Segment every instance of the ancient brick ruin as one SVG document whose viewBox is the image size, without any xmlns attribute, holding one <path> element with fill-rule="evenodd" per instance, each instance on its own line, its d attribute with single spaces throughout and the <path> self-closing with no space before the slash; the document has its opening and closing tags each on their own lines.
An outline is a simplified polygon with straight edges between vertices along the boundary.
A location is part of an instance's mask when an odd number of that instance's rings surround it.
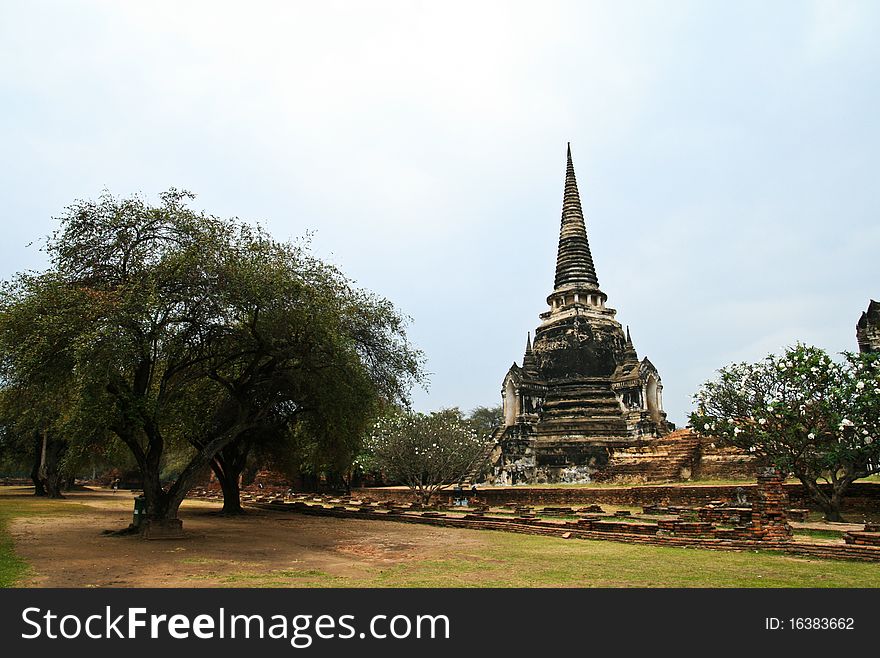
<svg viewBox="0 0 880 658">
<path fill-rule="evenodd" d="M 673 429 L 663 410 L 661 377 L 648 358 L 639 358 L 628 329 L 615 320 L 616 311 L 606 306 L 607 295 L 600 289 L 590 249 L 569 146 L 554 289 L 546 299 L 550 309 L 542 314 L 533 341 L 528 337 L 521 367 L 514 362 L 502 384 L 504 424 L 496 433 L 497 448 L 494 457 L 494 480 L 498 485 L 528 482 L 589 481 L 595 473 L 604 469 L 615 452 L 645 445 L 650 440 L 665 436 Z"/>
<path fill-rule="evenodd" d="M 861 352 L 880 352 L 880 303 L 870 299 L 868 309 L 862 313 L 856 327 L 856 335 L 859 348 Z"/>
<path fill-rule="evenodd" d="M 787 510 L 788 499 L 783 488 L 785 477 L 776 468 L 763 468 L 758 471 L 757 499 L 754 505 L 752 521 L 754 534 L 767 541 L 782 541 L 790 539 L 793 531 L 787 521 Z"/>
<path fill-rule="evenodd" d="M 864 530 L 847 532 L 842 540 L 835 542 L 793 537 L 784 516 L 783 498 L 777 495 L 781 490 L 779 477 L 770 474 L 758 484 L 759 498 L 770 493 L 763 503 L 757 501 L 752 505 L 728 504 L 721 501 L 701 508 L 645 506 L 640 518 L 626 509 L 606 513 L 600 505 L 581 507 L 545 507 L 540 510 L 514 503 L 491 507 L 474 499 L 466 507 L 438 505 L 433 509 L 428 509 L 407 499 L 394 497 L 380 500 L 362 494 L 357 497 L 310 494 L 278 494 L 259 497 L 248 504 L 266 511 L 357 519 L 382 520 L 450 527 L 500 531 L 570 539 L 609 540 L 617 542 L 738 551 L 768 549 L 806 557 L 880 562 L 880 525 L 867 523 Z M 215 499 L 221 494 L 207 491 L 193 491 L 192 496 Z M 768 533 L 768 521 L 776 530 Z M 390 494 L 394 490 L 379 490 L 383 494 Z"/>
</svg>

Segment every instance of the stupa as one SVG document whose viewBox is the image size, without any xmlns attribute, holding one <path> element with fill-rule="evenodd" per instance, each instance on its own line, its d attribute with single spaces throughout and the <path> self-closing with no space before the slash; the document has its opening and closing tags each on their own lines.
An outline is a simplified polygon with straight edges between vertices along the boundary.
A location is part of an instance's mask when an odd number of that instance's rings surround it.
<svg viewBox="0 0 880 658">
<path fill-rule="evenodd" d="M 503 379 L 502 390 L 504 423 L 495 433 L 496 451 L 493 462 L 495 484 L 588 481 L 607 464 L 616 450 L 627 450 L 668 434 L 674 427 L 667 421 L 662 402 L 662 382 L 657 368 L 646 358 L 639 358 L 629 331 L 615 319 L 616 311 L 606 305 L 607 295 L 601 290 L 591 252 L 569 144 L 568 149 L 560 232 L 554 286 L 546 301 L 550 309 L 539 315 L 541 321 L 532 338 L 528 335 L 522 365 L 513 364 Z"/>
</svg>

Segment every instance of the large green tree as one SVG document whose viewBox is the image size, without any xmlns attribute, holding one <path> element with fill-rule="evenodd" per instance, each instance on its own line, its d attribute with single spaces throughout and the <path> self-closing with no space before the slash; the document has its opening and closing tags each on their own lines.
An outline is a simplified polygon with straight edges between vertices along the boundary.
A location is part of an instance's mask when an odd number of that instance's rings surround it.
<svg viewBox="0 0 880 658">
<path fill-rule="evenodd" d="M 799 344 L 779 356 L 771 355 L 761 362 L 736 364 L 720 369 L 717 378 L 704 384 L 695 397 L 697 409 L 691 416 L 691 424 L 700 434 L 718 438 L 724 443 L 746 449 L 798 478 L 830 521 L 841 521 L 841 504 L 849 486 L 856 480 L 880 471 L 880 354 L 846 354 L 842 363 L 833 361 L 823 350 Z"/>
<path fill-rule="evenodd" d="M 404 321 L 389 302 L 354 288 L 340 272 L 311 256 L 305 246 L 275 241 L 257 227 L 192 211 L 186 204 L 193 195 L 172 189 L 153 207 L 140 198 L 117 199 L 106 194 L 97 201 L 79 201 L 68 209 L 47 245 L 53 268 L 41 275 L 20 275 L 5 286 L 0 304 L 0 358 L 4 359 L 4 386 L 32 386 L 34 373 L 43 372 L 60 351 L 72 361 L 65 372 L 40 383 L 51 394 L 65 393 L 58 413 L 65 438 L 84 443 L 106 440 L 108 432 L 129 449 L 142 476 L 148 523 L 176 525 L 178 507 L 198 476 L 235 441 L 258 435 L 278 436 L 278 429 L 293 427 L 302 417 L 334 419 L 336 402 L 350 389 L 360 404 L 339 405 L 340 412 L 368 417 L 380 394 L 404 399 L 412 383 L 422 377 L 420 354 L 407 343 Z M 29 307 L 42 304 L 48 287 L 56 295 L 50 320 L 33 325 L 22 320 Z M 186 449 L 189 457 L 171 482 L 160 481 L 163 460 L 171 449 Z"/>
</svg>

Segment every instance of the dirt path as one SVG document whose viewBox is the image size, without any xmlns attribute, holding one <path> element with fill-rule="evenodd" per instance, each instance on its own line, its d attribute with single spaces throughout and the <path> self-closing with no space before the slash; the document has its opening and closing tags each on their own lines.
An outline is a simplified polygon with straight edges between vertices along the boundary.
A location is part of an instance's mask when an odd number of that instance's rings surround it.
<svg viewBox="0 0 880 658">
<path fill-rule="evenodd" d="M 187 537 L 179 540 L 144 541 L 136 537 L 112 537 L 101 534 L 102 530 L 123 528 L 131 521 L 131 494 L 98 491 L 72 493 L 69 501 L 89 506 L 86 512 L 68 516 L 34 516 L 15 519 L 10 526 L 16 552 L 32 565 L 34 574 L 20 585 L 32 587 L 188 587 L 286 585 L 357 585 L 357 581 L 391 565 L 449 555 L 452 549 L 478 552 L 483 542 L 475 532 L 378 521 L 313 517 L 253 510 L 243 517 L 218 517 L 219 504 L 202 501 L 186 501 L 180 511 Z"/>
</svg>

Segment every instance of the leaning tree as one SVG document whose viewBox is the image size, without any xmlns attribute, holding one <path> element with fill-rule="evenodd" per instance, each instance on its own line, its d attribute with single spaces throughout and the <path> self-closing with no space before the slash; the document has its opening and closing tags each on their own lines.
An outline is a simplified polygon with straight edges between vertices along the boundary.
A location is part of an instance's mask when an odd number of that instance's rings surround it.
<svg viewBox="0 0 880 658">
<path fill-rule="evenodd" d="M 198 476 L 237 440 L 296 424 L 305 414 L 333 415 L 332 400 L 315 392 L 323 384 L 342 381 L 356 387 L 380 379 L 389 392 L 401 396 L 421 374 L 421 357 L 406 341 L 403 320 L 388 302 L 355 289 L 340 272 L 310 255 L 305 246 L 274 241 L 258 227 L 194 212 L 186 206 L 192 195 L 173 189 L 161 195 L 161 204 L 153 207 L 140 198 L 117 199 L 105 194 L 96 202 L 80 201 L 69 208 L 47 245 L 53 267 L 42 275 L 21 274 L 7 285 L 0 303 L 0 332 L 4 354 L 11 352 L 3 380 L 29 386 L 31 373 L 45 372 L 60 349 L 71 360 L 70 369 L 45 383 L 51 393 L 65 392 L 60 428 L 66 438 L 81 444 L 106 440 L 108 433 L 130 450 L 143 481 L 147 523 L 176 527 L 178 507 Z M 50 322 L 33 325 L 20 321 L 28 306 L 41 301 L 49 283 L 57 298 Z M 171 450 L 188 456 L 172 481 L 161 481 L 163 461 Z M 369 399 L 359 413 L 370 413 Z M 29 346 L 16 352 L 13 345 Z"/>
<path fill-rule="evenodd" d="M 798 478 L 829 521 L 841 521 L 842 500 L 852 482 L 880 471 L 880 354 L 845 354 L 843 363 L 834 362 L 822 349 L 799 344 L 778 356 L 771 355 L 760 362 L 734 364 L 719 370 L 717 378 L 704 384 L 694 398 L 698 409 L 689 418 L 695 430 L 706 436 L 717 437 L 721 442 L 748 450 Z"/>
</svg>

